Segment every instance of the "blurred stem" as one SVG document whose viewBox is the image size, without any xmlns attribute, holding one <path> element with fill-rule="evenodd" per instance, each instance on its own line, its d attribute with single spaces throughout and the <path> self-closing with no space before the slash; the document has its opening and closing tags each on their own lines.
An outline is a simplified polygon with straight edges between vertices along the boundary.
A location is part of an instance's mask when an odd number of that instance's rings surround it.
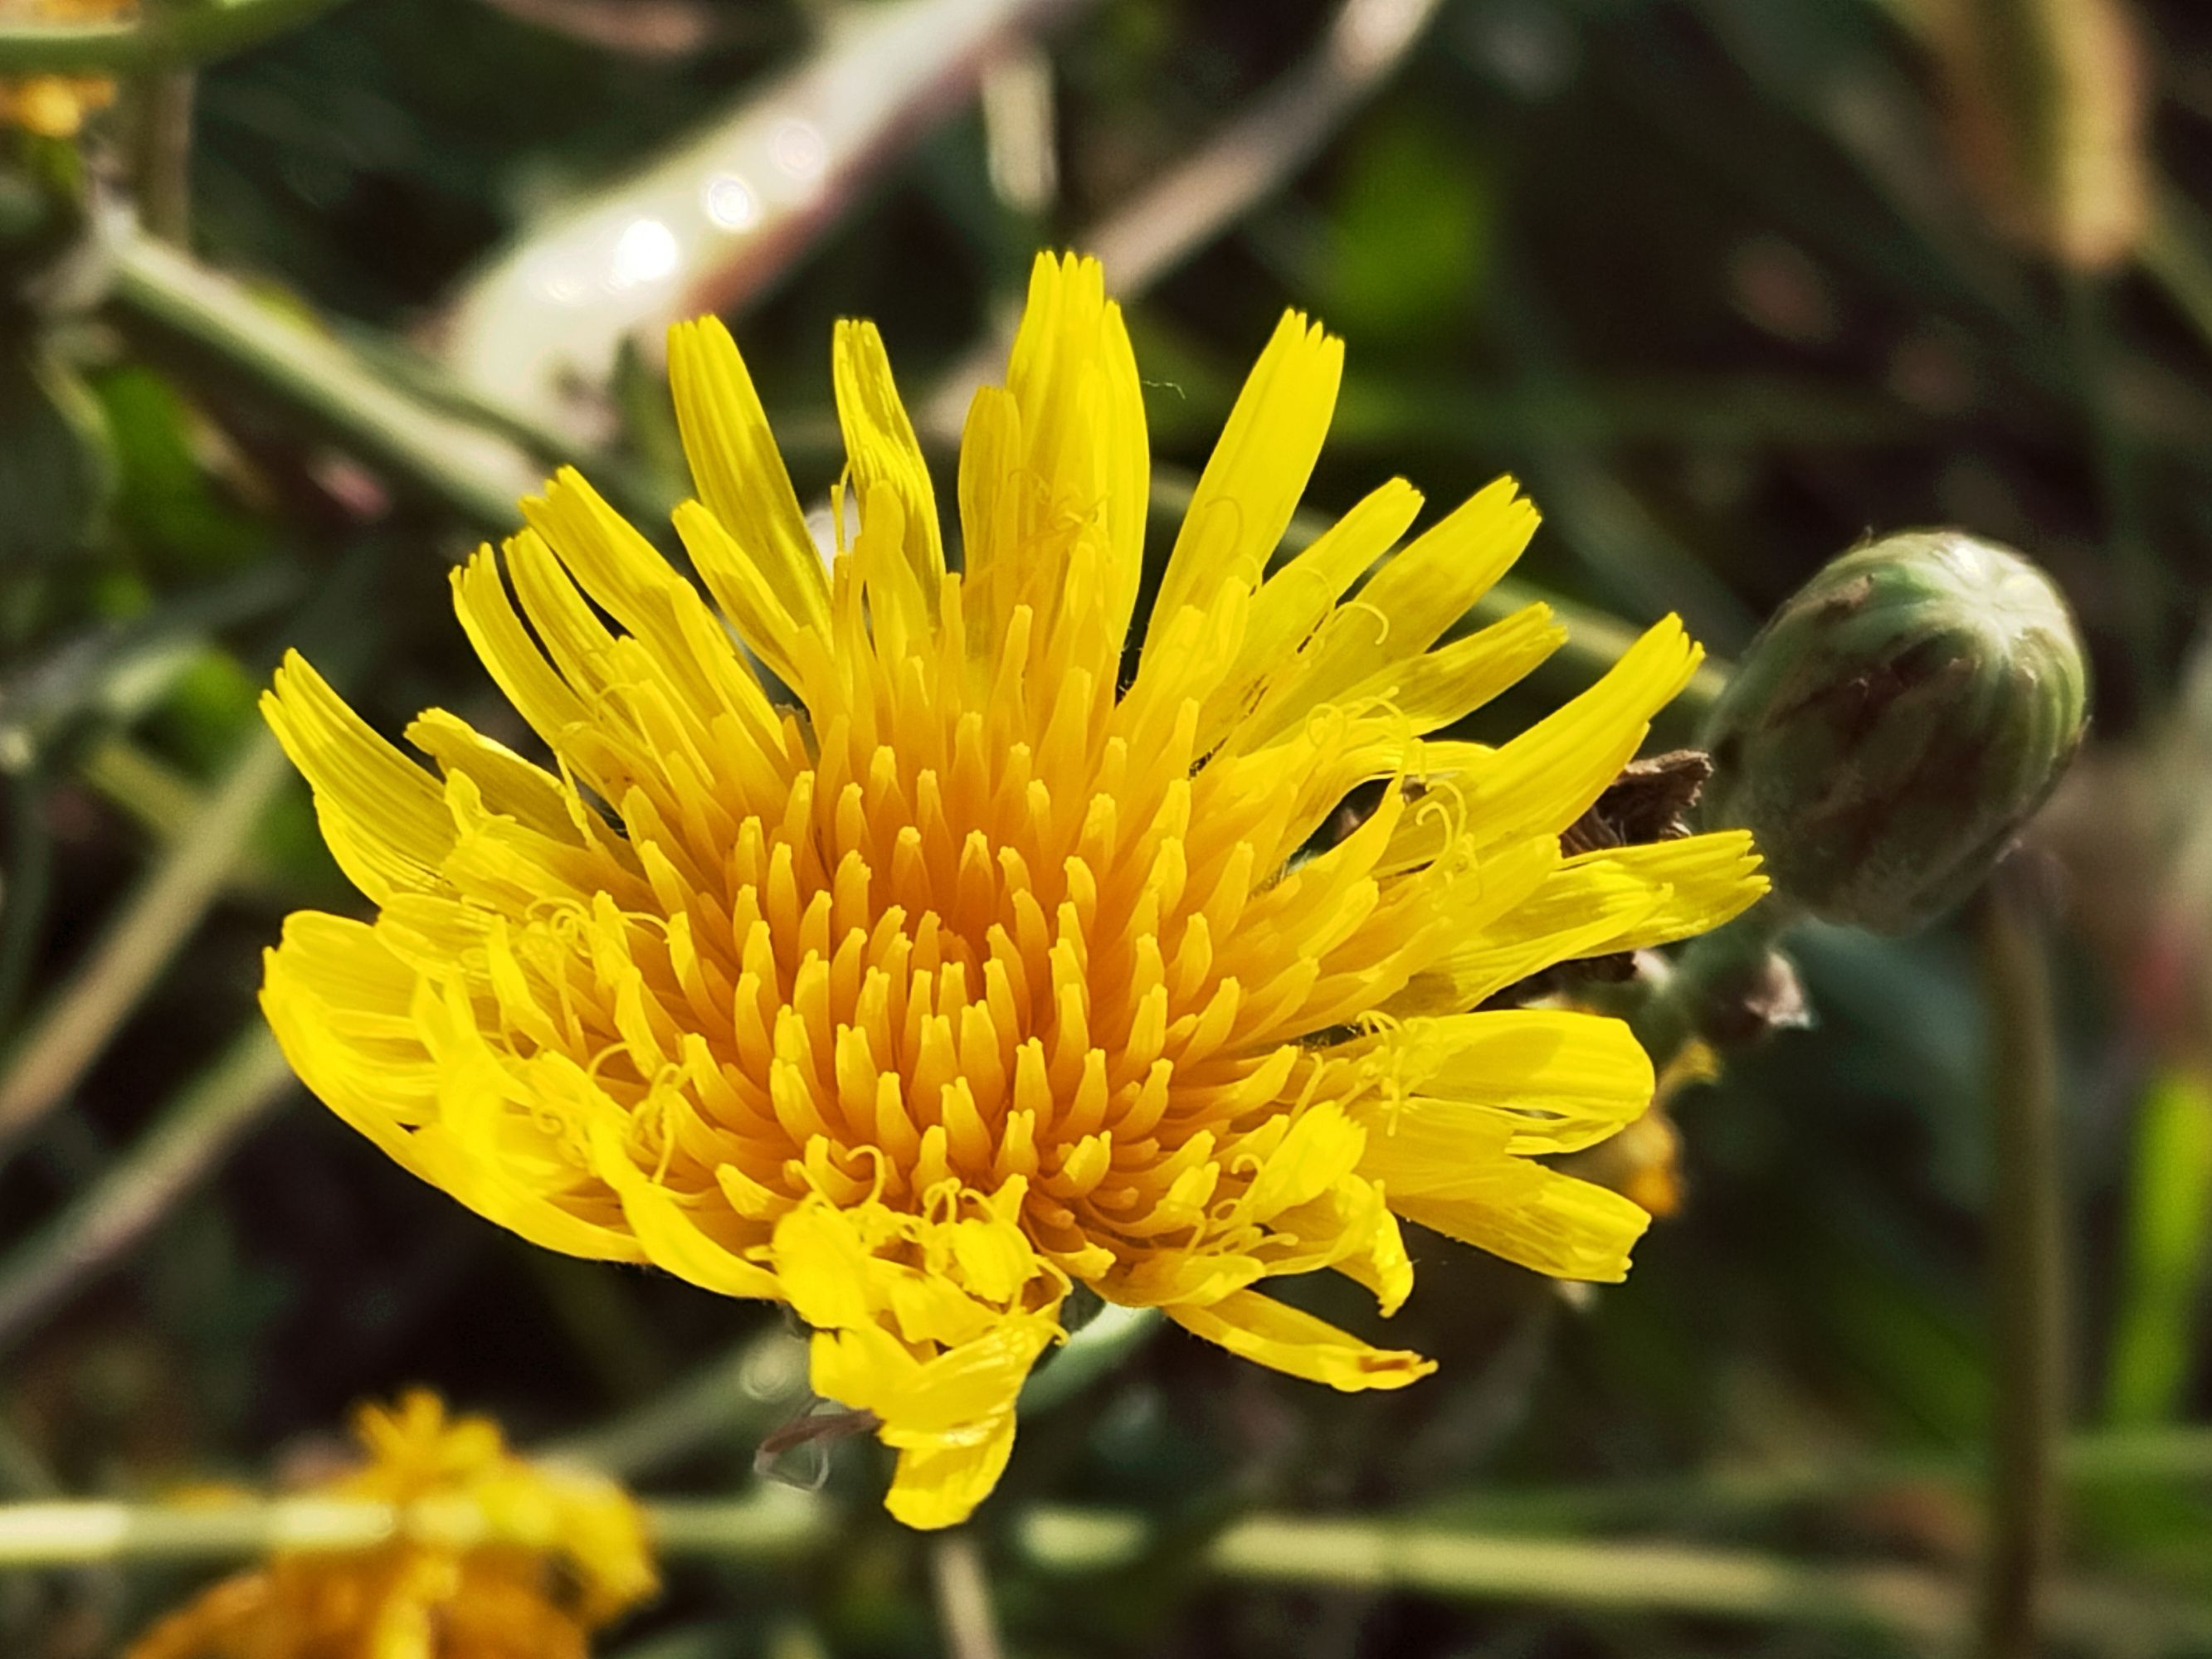
<svg viewBox="0 0 2212 1659">
<path fill-rule="evenodd" d="M 258 726 L 249 732 L 222 781 L 207 799 L 190 829 L 164 848 L 155 866 L 71 978 L 46 1007 L 0 1074 L 0 1154 L 66 1098 L 192 931 L 228 880 L 240 849 L 292 772 L 274 738 Z"/>
<path fill-rule="evenodd" d="M 1457 1597 L 1622 1611 L 1667 1611 L 1887 1630 L 1932 1639 L 1954 1628 L 1959 1613 L 1956 1592 L 1938 1576 L 1911 1569 L 1812 1566 L 1747 1552 L 1626 1542 L 1540 1540 L 1410 1527 L 1375 1520 L 1336 1521 L 1257 1516 L 1231 1524 L 1202 1549 L 1201 1571 L 1241 1582 L 1403 1589 Z M 0 1506 L 0 1565 L 23 1567 L 140 1559 L 222 1559 L 288 1549 L 355 1550 L 372 1547 L 402 1534 L 465 1545 L 483 1526 L 473 1504 L 413 1507 L 297 1498 L 194 1508 L 71 1502 Z M 784 1492 L 726 1502 L 647 1505 L 656 1548 L 665 1558 L 750 1559 L 804 1552 L 836 1536 L 830 1506 Z M 1133 1513 L 1038 1508 L 1018 1516 L 1014 1531 L 1022 1555 L 1044 1571 L 1072 1574 L 1109 1571 L 1126 1564 L 1148 1535 L 1146 1519 Z"/>
<path fill-rule="evenodd" d="M 986 69 L 1098 0 L 887 0 L 827 8 L 818 45 L 766 83 L 747 88 L 726 109 L 613 177 L 532 219 L 516 238 L 481 262 L 434 321 L 445 360 L 459 376 L 503 401 L 523 404 L 588 433 L 626 342 L 656 342 L 668 324 L 705 312 L 736 311 L 788 275 L 867 194 L 888 162 L 908 153 L 915 137 L 969 106 Z M 623 272 L 621 251 L 637 226 L 652 226 L 661 253 L 651 281 L 634 281 Z M 792 150 L 793 134 L 804 134 L 804 155 Z"/>
<path fill-rule="evenodd" d="M 948 1659 L 1003 1659 L 1003 1649 L 981 1553 L 971 1532 L 963 1529 L 939 1534 L 930 1546 L 931 1577 Z"/>
<path fill-rule="evenodd" d="M 688 1374 L 672 1389 L 587 1434 L 556 1443 L 550 1451 L 556 1457 L 582 1462 L 626 1480 L 691 1458 L 704 1447 L 747 1433 L 761 1435 L 799 1409 L 807 1398 L 805 1346 L 779 1327 L 754 1336 Z"/>
<path fill-rule="evenodd" d="M 553 1455 L 588 1464 L 627 1480 L 672 1465 L 716 1443 L 763 1434 L 799 1411 L 808 1400 L 805 1345 L 779 1327 L 748 1339 L 688 1374 L 668 1391 L 588 1433 L 557 1443 L 548 1450 Z M 1053 1358 L 1028 1381 L 1020 1404 L 1025 1417 L 1054 1410 L 1116 1367 L 1160 1328 L 1157 1311 L 1109 1305 L 1057 1350 Z"/>
<path fill-rule="evenodd" d="M 1119 1367 L 1127 1357 L 1157 1334 L 1163 1322 L 1157 1309 L 1128 1307 L 1109 1304 L 1066 1341 L 1046 1364 L 1029 1376 L 1020 1393 L 1020 1411 L 1025 1418 L 1056 1409 Z"/>
<path fill-rule="evenodd" d="M 467 1547 L 484 1540 L 488 1519 L 477 1504 L 462 1498 L 405 1505 L 301 1496 L 261 1501 L 174 1505 L 87 1501 L 0 1504 L 0 1567 L 17 1568 L 140 1560 L 216 1560 L 264 1555 L 277 1550 L 350 1551 L 373 1548 L 401 1535 L 450 1547 Z M 740 1559 L 781 1557 L 821 1547 L 835 1540 L 831 1506 L 786 1488 L 767 1488 L 736 1499 L 709 1501 L 676 1500 L 646 1506 L 656 1549 L 669 1557 Z"/>
<path fill-rule="evenodd" d="M 1099 257 L 1113 294 L 1125 300 L 1135 298 L 1236 225 L 1252 209 L 1285 186 L 1407 59 L 1438 9 L 1439 0 L 1343 0 L 1314 52 L 1206 138 L 1184 161 L 1071 239 L 1070 246 Z M 978 342 L 945 374 L 923 401 L 916 417 L 924 432 L 946 440 L 958 436 L 975 390 L 999 374 L 1012 335 L 996 332 Z"/>
<path fill-rule="evenodd" d="M 224 1054 L 178 1100 L 102 1181 L 0 1264 L 0 1348 L 8 1346 L 94 1275 L 114 1265 L 205 1177 L 244 1134 L 283 1102 L 296 1086 L 285 1060 L 258 1016 Z"/>
<path fill-rule="evenodd" d="M 1454 1600 L 1620 1613 L 1667 1613 L 1882 1633 L 1921 1646 L 1950 1646 L 1968 1620 L 1968 1607 L 1956 1583 L 1942 1573 L 1894 1565 L 1808 1563 L 1755 1551 L 1620 1540 L 1570 1540 L 1406 1524 L 1383 1516 L 1336 1519 L 1255 1515 L 1231 1524 L 1201 1548 L 1195 1567 L 1203 1575 L 1246 1583 L 1414 1593 Z M 1083 1573 L 1121 1571 L 1142 1558 L 1151 1531 L 1138 1514 L 1039 1508 L 1016 1517 L 1016 1545 L 1032 1565 L 1048 1572 Z M 2069 1586 L 2056 1601 L 2069 1633 L 2103 1639 L 2202 1641 L 2212 1620 L 2191 1605 L 2157 1606 L 2131 1589 Z"/>
<path fill-rule="evenodd" d="M 1891 1491 L 1966 1492 L 1984 1477 L 1978 1459 L 1879 1456 L 1773 1468 L 1705 1471 L 1674 1479 L 1550 1488 L 1486 1487 L 1469 1499 L 1346 1524 L 1409 1530 L 1424 1536 L 1479 1537 L 1644 1528 L 1690 1516 L 1701 1523 L 1737 1522 L 1808 1504 L 1835 1503 Z M 0 1507 L 0 1565 L 83 1559 L 66 1553 L 92 1528 L 91 1514 L 119 1510 L 148 1520 L 152 1530 L 100 1546 L 106 1557 L 179 1551 L 210 1556 L 267 1547 L 285 1523 L 286 1502 L 241 1510 L 247 1521 L 220 1522 L 199 1543 L 138 1547 L 131 1538 L 161 1535 L 160 1515 L 207 1513 L 94 1504 Z M 2188 1486 L 2212 1478 L 2212 1425 L 2077 1431 L 2058 1449 L 2057 1473 L 2069 1489 L 2104 1489 L 2148 1482 Z M 649 1505 L 662 1548 L 676 1554 L 744 1553 L 757 1539 L 786 1537 L 803 1516 L 828 1512 L 825 1500 L 787 1487 L 763 1486 L 737 1498 L 659 1501 Z M 1141 1551 L 1144 1516 L 1047 1508 L 1015 1510 L 1016 1528 L 1035 1544 L 1040 1528 L 1054 1562 L 1100 1569 L 1118 1553 Z M 597 1437 L 560 1443 L 531 1455 L 628 1479 L 646 1462 L 600 1455 L 619 1449 Z M 720 1379 L 732 1391 L 742 1386 L 733 1372 Z M 769 1340 L 798 1347 L 779 1333 Z"/>
<path fill-rule="evenodd" d="M 127 816 L 142 829 L 166 841 L 177 838 L 202 807 L 202 793 L 188 775 L 118 732 L 90 744 L 76 769 L 79 781 Z"/>
<path fill-rule="evenodd" d="M 196 75 L 189 69 L 153 71 L 139 77 L 135 82 L 131 168 L 139 224 L 151 235 L 182 247 L 189 240 L 191 149 L 196 88 Z"/>
<path fill-rule="evenodd" d="M 33 21 L 14 16 L 0 23 L 0 76 L 58 75 L 124 75 L 157 68 L 203 62 L 234 53 L 305 22 L 340 0 L 197 0 L 136 19 L 86 21 Z"/>
<path fill-rule="evenodd" d="M 1148 287 L 1211 242 L 1299 173 L 1349 116 L 1366 101 L 1407 58 L 1439 9 L 1439 0 L 1344 0 L 1313 53 L 1214 133 L 1182 162 L 1090 228 L 1085 245 L 1100 258 L 1117 291 Z"/>
<path fill-rule="evenodd" d="M 1522 1531 L 1568 1531 L 1650 1527 L 1693 1516 L 1702 1524 L 1739 1522 L 1813 1505 L 1845 1505 L 1885 1494 L 1965 1493 L 1987 1483 L 1984 1459 L 1879 1454 L 1858 1459 L 1694 1471 L 1671 1478 L 1558 1486 L 1488 1486 L 1425 1507 L 1418 1517 L 1437 1523 Z M 2191 1486 L 2212 1478 L 2212 1428 L 2170 1426 L 2102 1430 L 2075 1433 L 2057 1449 L 2057 1476 L 2069 1492 L 2160 1483 Z"/>
<path fill-rule="evenodd" d="M 1949 1643 L 1966 1620 L 1966 1598 L 1944 1574 L 1911 1567 L 1802 1562 L 1756 1551 L 1615 1540 L 1547 1539 L 1412 1524 L 1386 1517 L 1304 1517 L 1260 1514 L 1232 1522 L 1198 1547 L 1191 1565 L 1198 1575 L 1245 1583 L 1405 1592 L 1466 1601 L 1638 1614 L 1663 1613 L 1876 1632 L 1921 1644 Z M 308 1498 L 186 1508 L 72 1501 L 0 1505 L 0 1565 L 16 1569 L 142 1559 L 219 1560 L 288 1550 L 361 1550 L 404 1535 L 452 1549 L 483 1541 L 487 1517 L 466 1499 L 390 1505 Z M 805 1556 L 835 1547 L 847 1534 L 832 1504 L 785 1488 L 766 1488 L 735 1499 L 647 1502 L 644 1508 L 657 1552 L 666 1560 L 772 1561 Z M 1030 1565 L 1051 1574 L 1110 1574 L 1141 1559 L 1152 1530 L 1142 1514 L 1037 1506 L 1012 1517 L 1014 1546 Z M 2199 1607 L 2161 1604 L 2133 1590 L 2068 1585 L 2054 1599 L 2057 1622 L 2070 1633 L 2113 1640 L 2203 1642 L 2212 1620 Z"/>
<path fill-rule="evenodd" d="M 206 793 L 190 775 L 119 731 L 93 741 L 76 764 L 75 779 L 155 841 L 167 845 L 192 835 L 205 805 Z M 283 874 L 261 848 L 251 842 L 237 849 L 225 881 L 233 893 L 250 893 L 266 898 L 283 898 L 290 890 Z"/>
<path fill-rule="evenodd" d="M 1206 1551 L 1206 1566 L 1216 1574 L 1246 1582 L 1417 1590 L 1450 1596 L 1593 1608 L 1661 1609 L 1936 1634 L 1952 1622 L 1954 1596 L 1938 1577 L 1904 1569 L 1813 1566 L 1746 1552 L 1610 1540 L 1586 1543 L 1283 1517 L 1255 1516 L 1226 1528 Z"/>
<path fill-rule="evenodd" d="M 0 884 L 0 1033 L 9 1030 L 36 957 L 51 896 L 53 861 L 52 834 L 46 811 L 49 784 L 45 764 L 35 758 L 10 778 L 9 790 L 11 860 Z"/>
<path fill-rule="evenodd" d="M 1990 1088 L 1995 1169 L 1990 1219 L 1995 1419 L 1978 1650 L 1983 1659 L 2029 1659 L 2040 1650 L 2043 1589 L 2057 1544 L 2058 1493 L 2053 1465 L 2066 1420 L 2066 1333 L 2065 1246 L 2053 1010 L 2044 929 L 2021 871 L 2001 866 L 1984 891 L 1980 918 L 1990 1017 Z"/>
<path fill-rule="evenodd" d="M 114 303 L 130 322 L 245 378 L 289 410 L 305 416 L 366 459 L 483 531 L 505 534 L 520 522 L 515 503 L 541 483 L 544 467 L 513 441 L 443 412 L 396 386 L 337 339 L 252 295 L 245 288 L 149 237 L 127 240 L 116 255 Z"/>
</svg>

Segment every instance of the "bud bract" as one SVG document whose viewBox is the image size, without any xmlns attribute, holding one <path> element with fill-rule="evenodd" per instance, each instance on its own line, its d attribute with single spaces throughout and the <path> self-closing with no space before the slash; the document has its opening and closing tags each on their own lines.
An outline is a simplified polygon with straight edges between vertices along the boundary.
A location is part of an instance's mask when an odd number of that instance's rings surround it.
<svg viewBox="0 0 2212 1659">
<path fill-rule="evenodd" d="M 1784 605 L 1753 641 L 1711 714 L 1705 737 L 1716 769 L 1703 800 L 1707 822 L 1751 830 L 1780 897 L 1808 913 L 1884 933 L 1906 933 L 1929 922 L 1968 894 L 2050 792 L 2078 747 L 2087 719 L 2087 672 L 2079 635 L 2063 597 L 2040 570 L 2014 551 L 1954 531 L 1899 533 L 1836 559 Z"/>
</svg>

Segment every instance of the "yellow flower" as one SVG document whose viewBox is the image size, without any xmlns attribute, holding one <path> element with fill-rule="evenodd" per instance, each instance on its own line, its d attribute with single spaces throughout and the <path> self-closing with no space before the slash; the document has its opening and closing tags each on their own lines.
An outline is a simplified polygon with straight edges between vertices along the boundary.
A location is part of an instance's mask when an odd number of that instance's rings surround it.
<svg viewBox="0 0 2212 1659">
<path fill-rule="evenodd" d="M 530 528 L 455 575 L 459 617 L 493 677 L 557 760 L 548 771 L 436 710 L 409 728 L 438 778 L 384 743 L 296 657 L 279 672 L 268 717 L 314 789 L 326 839 L 378 919 L 295 915 L 268 962 L 264 1006 L 307 1084 L 397 1161 L 526 1239 L 572 1255 L 653 1263 L 714 1291 L 785 1301 L 811 1327 L 817 1391 L 875 1417 L 900 1459 L 888 1506 L 916 1527 L 957 1522 L 993 1487 L 1010 1453 L 1016 1395 L 1078 1283 L 1285 1371 L 1348 1389 L 1403 1386 L 1432 1368 L 1415 1353 L 1380 1350 L 1255 1288 L 1262 1279 L 1334 1267 L 1395 1309 L 1411 1289 L 1401 1216 L 1553 1275 L 1618 1279 L 1645 1212 L 1540 1161 L 1601 1140 L 1645 1109 L 1652 1071 L 1621 1023 L 1560 1011 L 1469 1012 L 1501 988 L 1558 960 L 1672 940 L 1733 915 L 1764 890 L 1747 838 L 1735 833 L 1565 857 L 1558 837 L 1613 779 L 1699 658 L 1673 619 L 1651 629 L 1597 686 L 1504 746 L 1422 739 L 1518 681 L 1564 637 L 1542 605 L 1437 645 L 1525 544 L 1537 516 L 1501 479 L 1376 567 L 1413 523 L 1421 498 L 1393 481 L 1263 580 L 1322 446 L 1340 381 L 1341 343 L 1292 313 L 1266 347 L 1199 486 L 1137 636 L 1149 463 L 1140 380 L 1094 261 L 1039 260 L 1005 386 L 977 393 L 959 460 L 959 568 L 949 569 L 934 489 L 872 325 L 838 325 L 833 379 L 848 457 L 836 561 L 826 571 L 735 346 L 711 319 L 673 331 L 672 390 L 700 495 L 674 516 L 714 607 L 572 471 L 523 506 Z M 1356 788 L 1380 783 L 1373 810 L 1333 846 L 1316 835 Z"/>
<path fill-rule="evenodd" d="M 481 1418 L 448 1419 L 435 1396 L 416 1390 L 393 1409 L 363 1407 L 355 1426 L 368 1461 L 317 1490 L 329 1498 L 393 1504 L 404 1510 L 396 1538 L 367 1551 L 282 1553 L 264 1569 L 226 1580 L 142 1636 L 126 1659 L 585 1659 L 587 1634 L 658 1588 L 639 1510 L 617 1486 L 592 1475 L 537 1467 L 507 1452 L 497 1426 Z"/>
<path fill-rule="evenodd" d="M 46 74 L 0 81 L 0 121 L 46 137 L 64 139 L 75 137 L 88 114 L 112 104 L 116 91 L 115 82 L 108 77 Z M 0 0 L 0 11 L 27 11 L 35 21 L 56 22 L 104 22 L 136 15 L 136 0 Z"/>
</svg>

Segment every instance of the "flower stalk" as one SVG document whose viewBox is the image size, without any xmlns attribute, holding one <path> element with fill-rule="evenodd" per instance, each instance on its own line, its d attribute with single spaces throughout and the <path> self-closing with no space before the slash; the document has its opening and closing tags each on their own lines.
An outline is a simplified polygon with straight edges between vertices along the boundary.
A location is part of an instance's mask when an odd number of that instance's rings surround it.
<svg viewBox="0 0 2212 1659">
<path fill-rule="evenodd" d="M 1808 1021 L 1795 969 L 1778 948 L 1797 916 L 1785 905 L 1771 898 L 1725 927 L 1692 941 L 1675 957 L 1666 977 L 1631 1016 L 1631 1024 L 1657 1069 L 1662 1069 L 1692 1041 L 1703 1040 L 1722 1048 L 1741 1046 L 1774 1030 L 1801 1026 Z"/>
<path fill-rule="evenodd" d="M 1990 1218 L 1995 1398 L 1988 1510 L 1990 1520 L 1978 1621 L 1981 1659 L 2026 1659 L 2041 1650 L 2045 1591 L 2059 1534 L 2059 1486 L 2055 1469 L 2066 1419 L 2068 1299 L 2056 1048 L 2046 944 L 2034 902 L 2019 871 L 2002 869 L 1982 896 L 1979 918 L 1989 1001 L 1991 1118 L 1996 1166 Z"/>
</svg>

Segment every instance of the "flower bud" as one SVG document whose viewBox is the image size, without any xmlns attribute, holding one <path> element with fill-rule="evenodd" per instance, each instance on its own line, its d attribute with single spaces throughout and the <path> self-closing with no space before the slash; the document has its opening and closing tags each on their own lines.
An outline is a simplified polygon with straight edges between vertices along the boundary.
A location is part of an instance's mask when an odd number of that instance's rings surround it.
<svg viewBox="0 0 2212 1659">
<path fill-rule="evenodd" d="M 2045 574 L 2014 551 L 1954 531 L 1902 532 L 1834 560 L 1782 606 L 1753 641 L 1712 712 L 1705 737 L 1717 769 L 1704 800 L 1706 822 L 1751 830 L 1780 897 L 1809 914 L 1886 933 L 1912 932 L 1966 896 L 2051 790 L 2078 747 L 2087 719 L 2087 672 L 2079 636 L 2064 601 Z"/>
</svg>

